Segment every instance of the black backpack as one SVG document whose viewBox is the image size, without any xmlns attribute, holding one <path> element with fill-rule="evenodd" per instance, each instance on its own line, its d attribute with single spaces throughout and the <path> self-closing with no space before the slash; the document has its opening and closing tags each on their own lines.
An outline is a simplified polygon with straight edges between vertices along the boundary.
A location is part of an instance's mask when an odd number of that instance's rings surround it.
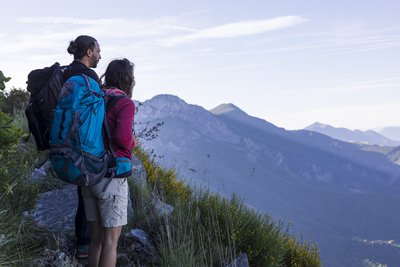
<svg viewBox="0 0 400 267">
<path fill-rule="evenodd" d="M 53 111 L 57 104 L 59 95 L 64 81 L 63 73 L 69 67 L 61 67 L 59 63 L 56 63 L 49 67 L 42 69 L 37 69 L 32 71 L 28 74 L 27 89 L 31 94 L 28 107 L 26 108 L 25 112 L 28 122 L 29 129 L 35 139 L 37 150 L 41 151 L 50 149 L 49 142 L 49 131 L 53 115 Z"/>
</svg>

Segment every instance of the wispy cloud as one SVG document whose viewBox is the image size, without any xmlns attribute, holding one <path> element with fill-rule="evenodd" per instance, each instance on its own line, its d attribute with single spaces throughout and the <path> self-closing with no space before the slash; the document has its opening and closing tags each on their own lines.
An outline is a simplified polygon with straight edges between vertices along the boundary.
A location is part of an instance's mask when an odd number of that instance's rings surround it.
<svg viewBox="0 0 400 267">
<path fill-rule="evenodd" d="M 16 22 L 21 23 L 27 23 L 32 24 L 30 23 L 55 24 L 70 24 L 85 25 L 89 25 L 98 24 L 102 22 L 109 22 L 112 20 L 94 20 L 78 18 L 70 17 L 20 17 L 22 18 L 17 18 Z M 116 21 L 118 20 L 114 20 L 112 21 Z"/>
<path fill-rule="evenodd" d="M 215 39 L 230 38 L 253 35 L 263 33 L 265 32 L 278 30 L 284 28 L 291 27 L 296 25 L 308 21 L 304 18 L 299 16 L 284 16 L 271 19 L 262 20 L 254 21 L 244 21 L 226 24 L 200 30 L 197 31 L 190 34 L 174 37 L 168 39 L 163 43 L 170 46 L 183 43 L 192 42 L 197 40 L 206 39 Z"/>
<path fill-rule="evenodd" d="M 370 80 L 356 81 L 347 81 L 346 84 L 331 86 L 320 86 L 312 88 L 307 88 L 302 90 L 302 93 L 312 94 L 313 96 L 320 95 L 327 95 L 331 94 L 333 95 L 354 93 L 359 94 L 366 91 L 370 93 L 377 92 L 381 92 L 386 89 L 396 88 L 400 88 L 400 77 L 389 77 L 387 78 Z M 281 90 L 272 92 L 271 95 L 291 95 L 296 92 L 300 92 L 298 88 L 290 90 Z"/>
<path fill-rule="evenodd" d="M 2 55 L 2 51 L 7 51 L 7 54 L 13 53 L 17 54 L 30 51 L 34 49 L 43 51 L 54 50 L 64 51 L 69 41 L 81 34 L 89 34 L 96 37 L 105 48 L 106 46 L 115 51 L 124 50 L 129 50 L 136 51 L 144 47 L 148 49 L 157 45 L 155 40 L 159 38 L 165 38 L 171 34 L 185 34 L 194 30 L 179 23 L 177 18 L 171 17 L 163 17 L 149 20 L 109 19 L 90 19 L 70 17 L 25 17 L 21 18 L 17 18 L 16 22 L 22 25 L 22 27 L 31 29 L 22 33 L 7 33 L 0 34 L 0 55 Z M 34 24 L 43 24 L 43 28 Z"/>
<path fill-rule="evenodd" d="M 17 19 L 16 22 L 20 23 L 31 24 L 33 23 L 49 25 L 78 26 L 84 27 L 98 33 L 107 33 L 108 36 L 131 37 L 145 36 L 169 34 L 172 32 L 177 33 L 181 32 L 185 33 L 194 31 L 196 30 L 179 24 L 178 19 L 173 17 L 162 17 L 151 20 L 129 19 L 90 19 L 70 17 L 23 17 Z"/>
<path fill-rule="evenodd" d="M 216 68 L 212 69 L 207 69 L 206 72 L 222 71 L 239 70 L 257 68 L 263 67 L 273 64 L 270 62 L 265 62 L 263 63 L 259 63 L 243 65 L 239 65 L 233 66 Z"/>
<path fill-rule="evenodd" d="M 0 49 L 14 52 L 33 49 L 46 49 L 58 47 L 57 44 L 61 44 L 65 45 L 70 39 L 80 34 L 89 34 L 96 37 L 104 45 L 112 44 L 116 51 L 123 45 L 125 50 L 132 45 L 135 49 L 142 47 L 169 46 L 187 42 L 192 42 L 201 39 L 229 38 L 252 35 L 294 26 L 307 20 L 298 16 L 285 16 L 265 20 L 236 22 L 198 30 L 188 26 L 177 17 L 163 17 L 150 20 L 128 19 L 91 19 L 71 17 L 25 17 L 17 18 L 16 22 L 20 24 L 43 24 L 47 27 L 34 27 L 30 33 L 26 34 L 11 36 L 7 42 L 0 42 Z"/>
<path fill-rule="evenodd" d="M 334 93 L 336 94 L 340 92 L 346 93 L 353 92 L 358 92 L 367 90 L 372 89 L 377 89 L 381 92 L 384 88 L 400 88 L 400 77 L 390 77 L 383 79 L 365 80 L 363 81 L 353 82 L 347 85 L 323 88 L 310 89 L 310 91 L 314 91 L 314 93 L 319 93 L 323 94 L 328 93 Z"/>
<path fill-rule="evenodd" d="M 363 33 L 354 33 L 351 35 L 347 35 L 333 36 L 326 33 L 320 35 L 319 39 L 313 39 L 299 45 L 280 48 L 284 51 L 299 51 L 310 52 L 314 54 L 318 54 L 335 55 L 356 53 L 400 47 L 400 35 L 396 34 L 383 34 Z"/>
<path fill-rule="evenodd" d="M 254 55 L 261 54 L 294 52 L 298 55 L 314 55 L 331 56 L 353 54 L 396 48 L 400 47 L 400 42 L 399 27 L 387 27 L 375 28 L 366 26 L 363 28 L 357 27 L 337 28 L 335 27 L 327 28 L 323 31 L 304 32 L 285 34 L 277 34 L 273 36 L 268 36 L 268 38 L 260 38 L 255 40 L 251 40 L 247 42 L 249 49 L 234 54 L 237 55 Z M 227 53 L 219 53 L 219 55 L 233 55 L 228 51 Z"/>
</svg>

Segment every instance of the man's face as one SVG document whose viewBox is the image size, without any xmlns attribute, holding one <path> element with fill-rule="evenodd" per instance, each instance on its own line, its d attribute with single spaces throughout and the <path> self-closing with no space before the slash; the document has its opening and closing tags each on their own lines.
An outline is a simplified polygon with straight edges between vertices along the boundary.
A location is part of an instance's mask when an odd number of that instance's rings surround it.
<svg viewBox="0 0 400 267">
<path fill-rule="evenodd" d="M 101 52 L 100 48 L 97 42 L 95 42 L 95 45 L 93 49 L 89 49 L 88 52 L 89 59 L 90 63 L 90 66 L 88 67 L 95 68 L 96 68 L 98 63 L 101 58 L 100 52 Z"/>
</svg>

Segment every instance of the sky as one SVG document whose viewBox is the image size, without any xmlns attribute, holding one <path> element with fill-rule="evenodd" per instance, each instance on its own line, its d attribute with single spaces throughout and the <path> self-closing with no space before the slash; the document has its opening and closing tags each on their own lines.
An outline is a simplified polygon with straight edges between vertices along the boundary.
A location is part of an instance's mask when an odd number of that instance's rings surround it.
<svg viewBox="0 0 400 267">
<path fill-rule="evenodd" d="M 126 57 L 135 63 L 136 85 L 134 89 L 134 99 L 143 101 L 159 94 L 172 94 L 178 96 L 188 103 L 211 109 L 223 103 L 233 103 L 250 115 L 264 119 L 276 125 L 290 130 L 303 128 L 315 122 L 323 123 L 338 127 L 363 130 L 389 126 L 400 126 L 400 1 L 396 0 L 257 0 L 204 0 L 200 1 L 156 0 L 139 1 L 133 0 L 94 1 L 0 0 L 2 6 L 0 40 L 0 70 L 12 80 L 6 86 L 25 88 L 28 71 L 52 65 L 55 61 L 65 65 L 73 60 L 66 50 L 70 41 L 83 34 L 94 36 L 100 44 L 102 58 L 95 71 L 101 76 L 110 60 Z"/>
</svg>

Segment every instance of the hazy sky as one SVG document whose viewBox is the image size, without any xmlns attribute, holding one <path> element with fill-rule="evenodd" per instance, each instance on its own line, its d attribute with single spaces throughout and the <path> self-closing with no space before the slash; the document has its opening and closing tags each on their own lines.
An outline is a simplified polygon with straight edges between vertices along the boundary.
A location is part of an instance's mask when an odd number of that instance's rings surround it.
<svg viewBox="0 0 400 267">
<path fill-rule="evenodd" d="M 159 94 L 174 94 L 191 104 L 196 104 L 210 109 L 222 103 L 233 103 L 249 114 L 262 118 L 286 129 L 299 129 L 317 121 L 339 127 L 366 129 L 376 127 L 400 125 L 400 1 L 370 0 L 322 0 L 236 1 L 218 0 L 184 1 L 169 0 L 125 1 L 116 0 L 108 1 L 20 1 L 0 0 L 1 7 L 0 56 L 0 70 L 13 79 L 7 85 L 25 88 L 26 77 L 30 70 L 51 65 L 56 61 L 68 65 L 73 59 L 66 51 L 69 41 L 82 34 L 92 35 L 100 42 L 102 58 L 96 72 L 101 75 L 110 61 L 115 58 L 126 57 L 135 62 L 137 85 L 134 92 L 134 98 L 143 101 Z"/>
</svg>

